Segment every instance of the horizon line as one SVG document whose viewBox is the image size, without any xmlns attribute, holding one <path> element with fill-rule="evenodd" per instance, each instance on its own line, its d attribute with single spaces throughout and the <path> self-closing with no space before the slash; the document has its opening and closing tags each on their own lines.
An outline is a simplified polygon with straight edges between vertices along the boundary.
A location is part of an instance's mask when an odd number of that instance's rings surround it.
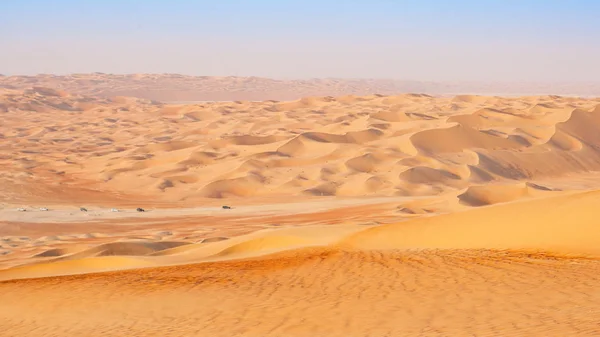
<svg viewBox="0 0 600 337">
<path fill-rule="evenodd" d="M 600 84 L 600 80 L 596 81 L 552 80 L 442 80 L 390 78 L 378 77 L 285 77 L 273 77 L 250 75 L 246 76 L 234 75 L 199 75 L 179 73 L 160 72 L 122 73 L 94 71 L 90 72 L 48 73 L 24 74 L 12 74 L 0 73 L 0 77 L 40 77 L 47 76 L 64 77 L 82 75 L 97 75 L 120 76 L 151 75 L 166 76 L 164 75 L 203 78 L 252 78 L 285 81 L 295 81 L 300 80 L 304 81 L 311 80 L 369 80 L 384 81 L 407 82 L 434 83 L 519 83 L 534 83 L 539 84 L 543 83 L 552 84 L 563 84 L 570 83 L 577 84 Z"/>
</svg>

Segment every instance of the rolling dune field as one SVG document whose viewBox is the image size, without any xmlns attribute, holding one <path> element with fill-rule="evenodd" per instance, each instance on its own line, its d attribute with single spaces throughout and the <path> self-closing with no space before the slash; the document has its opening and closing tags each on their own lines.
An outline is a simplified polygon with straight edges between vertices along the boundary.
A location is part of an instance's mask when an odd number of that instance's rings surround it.
<svg viewBox="0 0 600 337">
<path fill-rule="evenodd" d="M 424 94 L 311 96 L 289 101 L 239 101 L 169 104 L 142 98 L 100 95 L 96 92 L 76 93 L 43 86 L 10 86 L 0 91 L 0 336 L 598 336 L 600 330 L 600 99 L 556 96 L 432 96 Z"/>
</svg>

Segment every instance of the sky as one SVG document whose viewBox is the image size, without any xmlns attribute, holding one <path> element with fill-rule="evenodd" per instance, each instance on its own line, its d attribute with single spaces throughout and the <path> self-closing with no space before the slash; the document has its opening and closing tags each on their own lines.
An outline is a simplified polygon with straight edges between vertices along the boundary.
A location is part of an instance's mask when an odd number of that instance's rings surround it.
<svg viewBox="0 0 600 337">
<path fill-rule="evenodd" d="M 481 0 L 477 1 L 425 0 L 404 1 L 394 0 L 318 0 L 291 1 L 279 0 L 222 0 L 218 1 L 150 0 L 0 0 L 0 75 L 61 74 L 98 72 L 111 73 L 173 73 L 208 76 L 256 76 L 286 79 L 321 78 L 378 78 L 425 81 L 477 81 L 600 82 L 600 0 Z"/>
</svg>

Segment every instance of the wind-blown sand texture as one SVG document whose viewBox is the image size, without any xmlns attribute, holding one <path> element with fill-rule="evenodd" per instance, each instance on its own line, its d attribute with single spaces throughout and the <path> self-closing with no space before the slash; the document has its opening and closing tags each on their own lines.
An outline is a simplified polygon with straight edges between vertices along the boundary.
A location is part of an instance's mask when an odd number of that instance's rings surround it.
<svg viewBox="0 0 600 337">
<path fill-rule="evenodd" d="M 93 98 L 43 86 L 26 89 L 0 89 L 0 329 L 0 336 L 516 336 L 595 336 L 600 334 L 600 226 L 600 174 L 600 100 L 557 96 L 500 97 L 464 95 L 440 98 L 422 94 L 310 97 L 293 101 L 223 102 L 171 105 L 132 97 Z"/>
</svg>

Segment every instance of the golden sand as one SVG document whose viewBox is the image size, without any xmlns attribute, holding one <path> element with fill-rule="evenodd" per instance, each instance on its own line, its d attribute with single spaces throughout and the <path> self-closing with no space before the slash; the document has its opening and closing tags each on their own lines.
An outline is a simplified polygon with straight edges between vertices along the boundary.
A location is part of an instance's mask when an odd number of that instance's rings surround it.
<svg viewBox="0 0 600 337">
<path fill-rule="evenodd" d="M 593 172 L 600 170 L 600 100 L 556 96 L 496 97 L 474 96 L 434 97 L 426 95 L 309 97 L 294 101 L 228 102 L 170 105 L 131 97 L 93 98 L 48 88 L 0 89 L 0 197 L 0 336 L 552 336 L 594 336 L 600 334 L 600 226 L 600 176 Z"/>
</svg>

